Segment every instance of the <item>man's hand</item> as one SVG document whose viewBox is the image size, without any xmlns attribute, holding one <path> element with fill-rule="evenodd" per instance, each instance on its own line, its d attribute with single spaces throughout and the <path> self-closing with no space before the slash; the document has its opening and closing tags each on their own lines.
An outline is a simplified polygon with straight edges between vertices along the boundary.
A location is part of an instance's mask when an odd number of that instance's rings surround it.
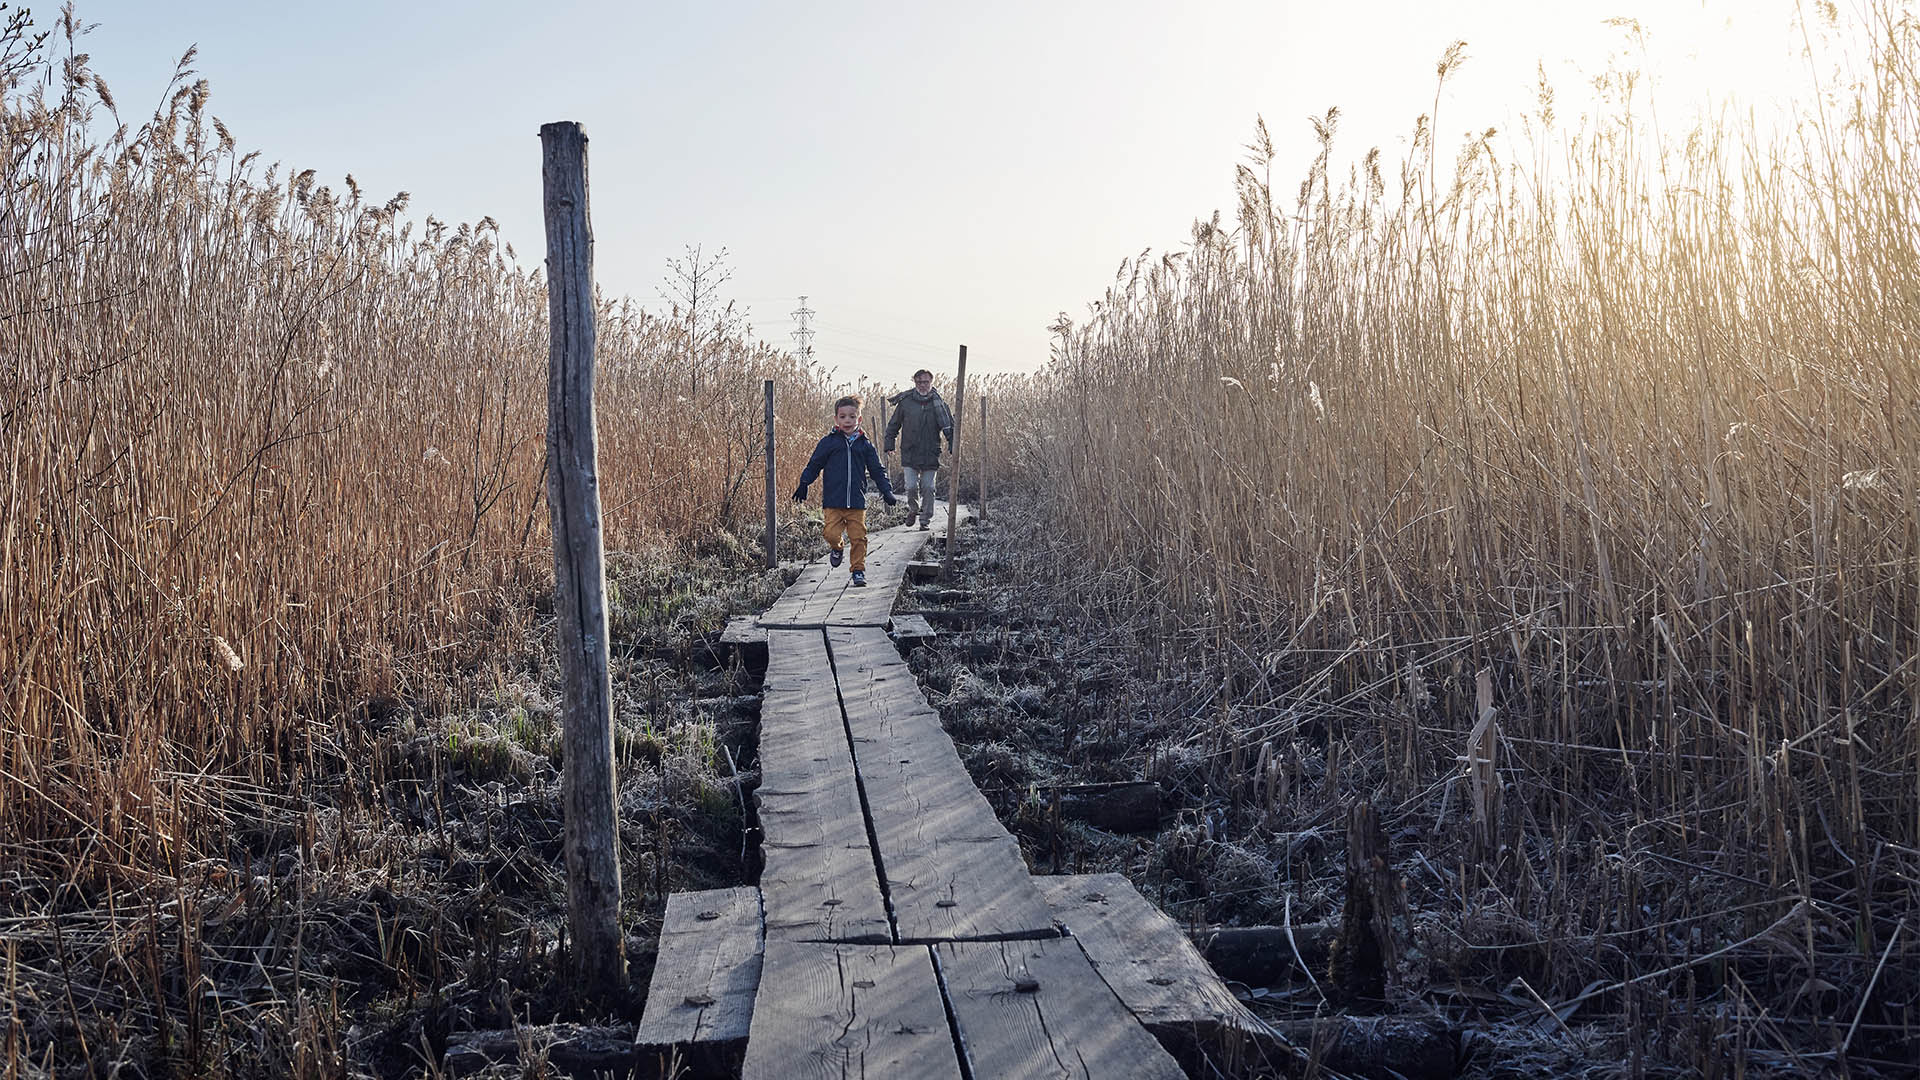
<svg viewBox="0 0 1920 1080">
<path fill-rule="evenodd" d="M 808 495 L 808 486 L 803 484 L 798 487 L 794 492 L 792 496 L 792 500 L 804 502 Z"/>
<path fill-rule="evenodd" d="M 884 444 L 884 452 L 890 454 L 894 452 L 895 448 L 895 441 L 892 439 L 887 439 Z"/>
</svg>

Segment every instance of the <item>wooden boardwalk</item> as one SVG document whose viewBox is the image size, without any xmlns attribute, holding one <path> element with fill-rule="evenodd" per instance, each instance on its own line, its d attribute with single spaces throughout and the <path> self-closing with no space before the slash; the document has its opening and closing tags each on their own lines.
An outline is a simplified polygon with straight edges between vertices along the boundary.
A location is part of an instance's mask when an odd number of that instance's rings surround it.
<svg viewBox="0 0 1920 1080">
<path fill-rule="evenodd" d="M 875 533 L 868 548 L 866 589 L 850 587 L 847 569 L 815 562 L 759 620 L 769 644 L 759 739 L 762 781 L 757 798 L 764 845 L 760 924 L 741 928 L 737 891 L 706 894 L 670 909 L 640 1042 L 660 1046 L 747 1037 L 743 1073 L 750 1080 L 796 1077 L 1176 1079 L 1185 1075 L 1074 937 L 977 787 L 885 629 L 908 564 L 945 531 L 900 527 Z M 741 1025 L 740 985 L 758 975 L 749 1024 Z M 705 940 L 686 914 L 697 908 L 713 929 Z"/>
</svg>

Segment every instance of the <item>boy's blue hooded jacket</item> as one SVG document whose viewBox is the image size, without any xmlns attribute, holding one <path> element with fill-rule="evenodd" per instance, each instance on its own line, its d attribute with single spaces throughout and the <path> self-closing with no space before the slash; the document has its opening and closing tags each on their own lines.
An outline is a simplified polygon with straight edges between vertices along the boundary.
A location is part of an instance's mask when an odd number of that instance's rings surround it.
<svg viewBox="0 0 1920 1080">
<path fill-rule="evenodd" d="M 866 475 L 872 475 L 885 502 L 893 504 L 894 498 L 886 472 L 875 446 L 858 429 L 849 437 L 835 428 L 818 442 L 801 477 L 795 498 L 803 498 L 816 475 L 823 480 L 822 505 L 827 507 L 865 509 Z"/>
</svg>

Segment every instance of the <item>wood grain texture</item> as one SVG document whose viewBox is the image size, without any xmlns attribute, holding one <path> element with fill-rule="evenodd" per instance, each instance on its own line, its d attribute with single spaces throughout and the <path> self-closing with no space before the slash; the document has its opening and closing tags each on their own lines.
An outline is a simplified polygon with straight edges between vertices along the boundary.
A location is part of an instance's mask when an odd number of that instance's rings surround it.
<svg viewBox="0 0 1920 1080">
<path fill-rule="evenodd" d="M 1185 1080 L 1181 1067 L 1124 1007 L 1072 939 L 1024 941 L 943 943 L 932 947 L 972 1076 L 1023 1080 Z"/>
<path fill-rule="evenodd" d="M 556 644 L 562 678 L 564 847 L 568 886 L 568 927 L 574 941 L 577 973 L 593 993 L 612 993 L 626 983 L 624 939 L 619 923 L 620 889 L 615 778 L 608 659 L 608 632 L 594 406 L 596 333 L 586 136 L 580 124 L 562 121 L 541 127 L 550 327 L 547 497 L 555 557 Z"/>
<path fill-rule="evenodd" d="M 668 900 L 660 936 L 657 962 L 650 983 L 646 1007 L 635 1042 L 656 1046 L 745 1040 L 748 1035 L 761 973 L 764 944 L 760 892 L 756 887 L 673 894 Z"/>
<path fill-rule="evenodd" d="M 892 941 L 833 674 L 821 631 L 769 630 L 769 658 L 762 699 L 760 747 L 762 782 L 756 794 L 763 835 L 764 866 L 761 877 L 768 940 Z"/>
<path fill-rule="evenodd" d="M 1177 924 L 1148 902 L 1123 875 L 1109 874 L 1042 876 L 1033 879 L 1055 916 L 1067 927 L 1108 985 L 1132 1013 L 1149 1026 L 1196 1027 L 1251 1031 L 1261 1026 L 1232 995 Z"/>
<path fill-rule="evenodd" d="M 925 946 L 867 946 L 769 941 L 742 1080 L 852 1080 L 959 1080 L 962 1074 L 931 959 Z"/>
<path fill-rule="evenodd" d="M 1056 936 L 1052 913 L 1033 884 L 1019 846 L 970 779 L 952 743 L 891 641 L 877 628 L 837 627 L 827 630 L 858 767 L 862 777 L 900 942 Z"/>
</svg>

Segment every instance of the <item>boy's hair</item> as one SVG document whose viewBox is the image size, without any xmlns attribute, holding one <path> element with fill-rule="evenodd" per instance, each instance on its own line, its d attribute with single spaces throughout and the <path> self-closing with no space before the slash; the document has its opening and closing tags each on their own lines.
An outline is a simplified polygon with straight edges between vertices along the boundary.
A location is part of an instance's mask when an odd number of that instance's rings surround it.
<svg viewBox="0 0 1920 1080">
<path fill-rule="evenodd" d="M 862 403 L 860 397 L 853 395 L 849 395 L 839 398 L 834 404 L 834 411 L 837 412 L 840 408 L 851 406 L 858 409 Z"/>
<path fill-rule="evenodd" d="M 922 374 L 932 379 L 933 373 L 927 369 L 921 369 L 913 373 L 912 377 L 917 380 Z"/>
</svg>

